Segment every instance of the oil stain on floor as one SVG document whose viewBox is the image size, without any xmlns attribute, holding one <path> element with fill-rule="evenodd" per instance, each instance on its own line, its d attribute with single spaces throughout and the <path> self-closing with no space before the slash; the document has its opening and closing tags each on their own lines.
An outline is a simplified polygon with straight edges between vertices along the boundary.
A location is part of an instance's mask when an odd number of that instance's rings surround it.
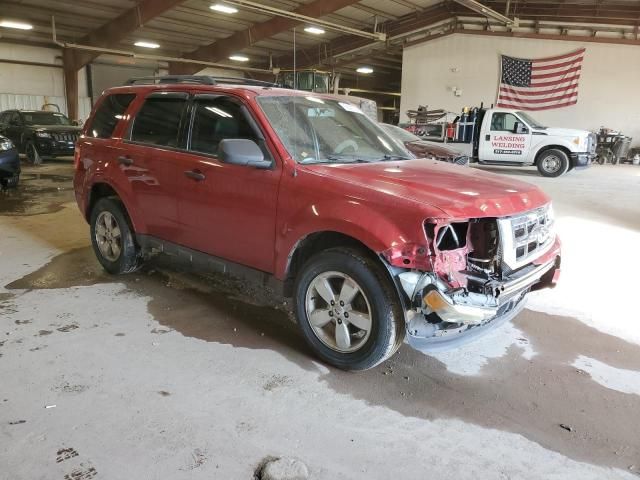
<svg viewBox="0 0 640 480">
<path fill-rule="evenodd" d="M 630 370 L 640 370 L 640 347 L 595 330 L 572 318 L 546 315 L 525 310 L 514 322 L 525 333 L 537 355 L 530 360 L 523 357 L 521 347 L 515 343 L 504 357 L 490 360 L 478 376 L 464 376 L 450 372 L 443 363 L 404 346 L 392 360 L 372 370 L 352 375 L 333 369 L 320 379 L 334 390 L 379 406 L 390 408 L 404 415 L 428 419 L 455 418 L 481 426 L 519 434 L 543 446 L 576 460 L 635 471 L 640 463 L 640 441 L 636 420 L 640 411 L 640 396 L 618 392 L 601 386 L 571 364 L 581 355 L 596 359 L 613 367 Z M 311 355 L 290 319 L 289 311 L 279 301 L 247 293 L 242 285 L 227 281 L 210 282 L 200 277 L 159 272 L 150 267 L 145 271 L 124 277 L 110 277 L 102 271 L 90 248 L 82 248 L 56 256 L 48 265 L 8 285 L 8 289 L 54 289 L 117 282 L 125 284 L 129 290 L 150 299 L 147 309 L 161 325 L 189 337 L 248 348 L 276 350 L 305 369 L 316 371 Z M 252 297 L 252 304 L 239 300 Z"/>
</svg>

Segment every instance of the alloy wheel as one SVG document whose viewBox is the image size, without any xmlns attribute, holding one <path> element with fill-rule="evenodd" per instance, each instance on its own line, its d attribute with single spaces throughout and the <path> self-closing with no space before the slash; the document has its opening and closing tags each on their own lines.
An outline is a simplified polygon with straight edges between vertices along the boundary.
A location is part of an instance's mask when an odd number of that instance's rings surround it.
<svg viewBox="0 0 640 480">
<path fill-rule="evenodd" d="M 109 261 L 116 262 L 120 257 L 122 250 L 122 237 L 121 230 L 115 217 L 109 211 L 103 211 L 97 217 L 95 229 L 95 237 L 98 248 L 103 257 Z"/>
<path fill-rule="evenodd" d="M 367 341 L 371 333 L 372 325 L 372 311 L 368 300 L 363 290 L 357 282 L 349 276 L 341 272 L 332 271 L 319 274 L 310 283 L 307 289 L 305 300 L 306 317 L 316 337 L 325 345 L 332 350 L 342 353 L 350 353 L 359 350 Z"/>
</svg>

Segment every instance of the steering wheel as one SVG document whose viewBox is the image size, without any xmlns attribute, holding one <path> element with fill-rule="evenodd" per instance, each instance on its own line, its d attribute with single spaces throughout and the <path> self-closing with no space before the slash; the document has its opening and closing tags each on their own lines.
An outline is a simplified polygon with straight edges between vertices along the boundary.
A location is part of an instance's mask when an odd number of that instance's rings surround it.
<svg viewBox="0 0 640 480">
<path fill-rule="evenodd" d="M 336 154 L 342 154 L 344 150 L 348 148 L 352 148 L 354 152 L 354 153 L 358 151 L 358 145 L 355 141 L 351 139 L 348 139 L 341 142 L 336 146 L 335 151 Z"/>
</svg>

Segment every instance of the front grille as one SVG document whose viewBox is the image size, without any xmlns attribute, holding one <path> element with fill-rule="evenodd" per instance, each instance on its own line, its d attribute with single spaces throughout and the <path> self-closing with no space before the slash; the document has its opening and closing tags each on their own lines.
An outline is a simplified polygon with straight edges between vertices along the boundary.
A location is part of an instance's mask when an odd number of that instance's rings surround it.
<svg viewBox="0 0 640 480">
<path fill-rule="evenodd" d="M 516 216 L 498 220 L 501 238 L 503 262 L 509 269 L 514 270 L 521 267 L 542 254 L 550 247 L 555 239 L 553 211 L 550 204 L 544 207 Z"/>
<path fill-rule="evenodd" d="M 54 140 L 57 141 L 73 142 L 75 143 L 78 139 L 78 134 L 76 133 L 69 132 L 65 132 L 63 133 L 52 133 L 51 135 Z"/>
<path fill-rule="evenodd" d="M 590 133 L 588 137 L 588 140 L 587 153 L 592 154 L 594 154 L 596 150 L 597 144 L 597 137 L 595 133 Z"/>
</svg>

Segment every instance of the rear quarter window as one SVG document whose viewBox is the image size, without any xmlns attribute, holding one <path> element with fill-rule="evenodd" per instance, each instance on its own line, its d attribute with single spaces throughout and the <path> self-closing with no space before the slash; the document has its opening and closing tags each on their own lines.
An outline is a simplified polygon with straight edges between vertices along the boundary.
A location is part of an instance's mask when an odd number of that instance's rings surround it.
<svg viewBox="0 0 640 480">
<path fill-rule="evenodd" d="M 88 135 L 95 138 L 110 138 L 116 128 L 117 124 L 136 95 L 134 94 L 112 94 L 105 98 L 96 111 L 90 126 L 87 130 Z"/>
</svg>

